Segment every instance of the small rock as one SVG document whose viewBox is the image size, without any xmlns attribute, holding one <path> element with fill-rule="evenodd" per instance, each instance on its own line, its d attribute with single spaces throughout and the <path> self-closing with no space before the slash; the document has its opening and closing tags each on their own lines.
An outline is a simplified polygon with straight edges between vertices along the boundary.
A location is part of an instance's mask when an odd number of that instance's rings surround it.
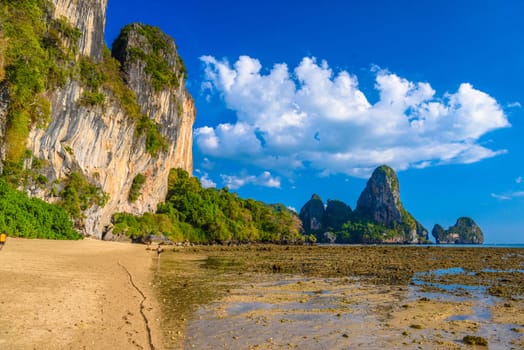
<svg viewBox="0 0 524 350">
<path fill-rule="evenodd" d="M 487 346 L 488 344 L 487 338 L 486 340 L 485 338 L 478 336 L 474 336 L 468 335 L 463 338 L 463 342 L 466 344 L 471 345 L 476 345 Z"/>
</svg>

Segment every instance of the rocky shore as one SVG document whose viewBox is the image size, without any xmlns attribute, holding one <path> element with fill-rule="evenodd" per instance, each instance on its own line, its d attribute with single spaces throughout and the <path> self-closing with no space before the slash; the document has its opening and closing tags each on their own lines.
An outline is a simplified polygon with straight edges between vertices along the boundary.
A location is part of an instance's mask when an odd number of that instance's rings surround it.
<svg viewBox="0 0 524 350">
<path fill-rule="evenodd" d="M 178 247 L 164 255 L 154 283 L 163 306 L 162 328 L 165 342 L 169 348 L 189 348 L 210 349 L 218 347 L 255 349 L 312 348 L 344 349 L 353 346 L 366 349 L 379 347 L 394 348 L 433 348 L 462 349 L 473 336 L 488 341 L 490 349 L 522 348 L 524 344 L 524 249 L 405 246 L 287 246 L 255 245 L 236 247 Z"/>
</svg>

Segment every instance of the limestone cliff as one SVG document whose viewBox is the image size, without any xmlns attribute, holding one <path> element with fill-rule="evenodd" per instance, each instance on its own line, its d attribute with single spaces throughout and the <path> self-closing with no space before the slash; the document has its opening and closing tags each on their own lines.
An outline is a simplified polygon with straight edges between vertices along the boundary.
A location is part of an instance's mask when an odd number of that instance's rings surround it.
<svg viewBox="0 0 524 350">
<path fill-rule="evenodd" d="M 306 233 L 320 233 L 324 228 L 323 222 L 325 209 L 321 198 L 317 195 L 313 194 L 311 198 L 300 210 L 299 217 L 302 222 L 303 228 Z"/>
<path fill-rule="evenodd" d="M 53 16 L 56 18 L 64 17 L 75 27 L 79 29 L 82 34 L 77 44 L 79 49 L 77 54 L 92 57 L 97 60 L 102 59 L 103 50 L 105 46 L 104 41 L 104 32 L 106 17 L 107 0 L 53 0 L 55 6 L 53 10 Z"/>
<path fill-rule="evenodd" d="M 351 219 L 352 211 L 350 206 L 339 200 L 328 200 L 326 207 L 324 221 L 324 225 L 327 230 L 333 231 L 337 231 L 341 230 L 343 224 Z"/>
<path fill-rule="evenodd" d="M 126 27 L 113 53 L 120 63 L 121 71 L 103 43 L 107 0 L 54 0 L 53 17 L 68 21 L 71 26 L 80 30 L 79 42 L 69 42 L 67 37 L 61 36 L 66 45 L 76 46 L 74 60 L 67 65 L 78 67 L 71 70 L 65 83 L 42 93 L 50 104 L 49 124 L 32 123 L 26 145 L 32 156 L 25 160 L 25 168 L 40 174 L 37 181 L 26 181 L 20 185 L 30 194 L 52 202 L 59 202 L 72 174 L 78 174 L 103 194 L 103 200 L 80 205 L 82 211 L 77 222 L 82 232 L 100 238 L 110 225 L 112 214 L 116 212 L 142 213 L 155 210 L 158 203 L 164 200 L 167 192 L 167 179 L 170 168 L 182 168 L 192 173 L 192 127 L 196 114 L 193 102 L 184 85 L 185 71 L 173 40 L 156 28 L 139 24 Z M 158 85 L 155 68 L 148 65 L 151 54 L 156 54 L 155 62 L 169 72 L 170 82 Z M 0 89 L 0 124 L 4 127 L 9 96 Z M 138 175 L 144 179 L 137 195 L 131 200 L 130 191 Z M 157 38 L 165 47 L 161 53 L 156 52 Z M 0 138 L 4 141 L 3 130 L 0 127 Z M 139 48 L 145 56 L 136 55 Z M 5 151 L 0 155 L 6 159 Z M 83 195 L 72 193 L 78 197 Z"/>
<path fill-rule="evenodd" d="M 427 240 L 427 232 L 413 217 L 410 213 L 405 210 L 400 199 L 400 191 L 398 179 L 393 169 L 385 165 L 375 169 L 365 188 L 358 199 L 355 214 L 358 217 L 384 226 L 387 228 L 393 228 L 397 227 L 402 231 L 403 235 L 393 239 L 401 242 L 418 243 L 420 239 Z"/>
<path fill-rule="evenodd" d="M 484 240 L 483 232 L 473 219 L 466 217 L 462 217 L 457 220 L 456 224 L 452 226 L 446 231 L 441 225 L 437 224 L 433 228 L 432 232 L 437 244 L 482 244 Z"/>
</svg>

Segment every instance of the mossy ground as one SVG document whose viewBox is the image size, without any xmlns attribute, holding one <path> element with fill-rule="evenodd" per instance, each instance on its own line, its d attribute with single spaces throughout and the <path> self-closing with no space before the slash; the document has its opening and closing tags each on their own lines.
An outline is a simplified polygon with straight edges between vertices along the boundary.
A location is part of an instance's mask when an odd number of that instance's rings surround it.
<svg viewBox="0 0 524 350">
<path fill-rule="evenodd" d="M 166 341 L 172 344 L 179 343 L 184 336 L 185 326 L 198 307 L 221 299 L 238 286 L 255 285 L 263 281 L 296 278 L 333 278 L 334 283 L 344 283 L 358 293 L 374 296 L 377 289 L 387 293 L 406 293 L 416 273 L 460 267 L 468 273 L 457 275 L 442 275 L 432 282 L 445 285 L 457 283 L 474 286 L 482 285 L 486 287 L 486 299 L 490 294 L 508 302 L 514 300 L 514 310 L 522 310 L 520 301 L 524 296 L 524 273 L 507 271 L 512 268 L 519 269 L 524 265 L 524 251 L 520 249 L 415 247 L 395 246 L 299 246 L 251 245 L 231 247 L 215 246 L 177 247 L 162 255 L 155 283 L 163 308 L 163 326 Z M 438 331 L 438 326 L 447 332 L 458 325 L 463 326 L 466 333 L 471 321 L 448 321 L 441 319 L 437 328 L 431 328 L 430 320 L 419 319 L 428 313 L 421 305 L 437 315 L 445 305 L 451 314 L 457 310 L 461 313 L 470 308 L 472 303 L 446 304 L 425 300 L 406 302 L 406 312 L 414 315 L 404 329 L 413 338 L 414 331 L 424 334 Z M 380 303 L 370 307 L 386 318 L 392 318 L 390 303 Z M 396 294 L 395 304 L 401 311 L 395 310 L 400 314 L 404 309 Z M 422 329 L 409 329 L 410 324 L 424 325 Z M 389 331 L 397 328 L 381 325 Z M 359 283 L 363 289 L 359 293 Z M 460 298 L 468 297 L 467 293 Z M 334 312 L 335 316 L 341 311 Z"/>
</svg>

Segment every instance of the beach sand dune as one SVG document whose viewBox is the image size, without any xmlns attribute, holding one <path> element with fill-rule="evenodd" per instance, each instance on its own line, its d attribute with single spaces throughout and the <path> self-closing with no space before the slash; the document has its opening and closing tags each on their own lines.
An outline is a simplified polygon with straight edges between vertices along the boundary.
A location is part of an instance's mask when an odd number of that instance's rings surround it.
<svg viewBox="0 0 524 350">
<path fill-rule="evenodd" d="M 80 241 L 57 241 L 16 239 L 10 238 L 0 254 L 0 349 L 161 349 L 157 308 L 150 285 L 152 254 L 142 246 L 123 243 L 105 242 L 88 239 Z"/>
</svg>

